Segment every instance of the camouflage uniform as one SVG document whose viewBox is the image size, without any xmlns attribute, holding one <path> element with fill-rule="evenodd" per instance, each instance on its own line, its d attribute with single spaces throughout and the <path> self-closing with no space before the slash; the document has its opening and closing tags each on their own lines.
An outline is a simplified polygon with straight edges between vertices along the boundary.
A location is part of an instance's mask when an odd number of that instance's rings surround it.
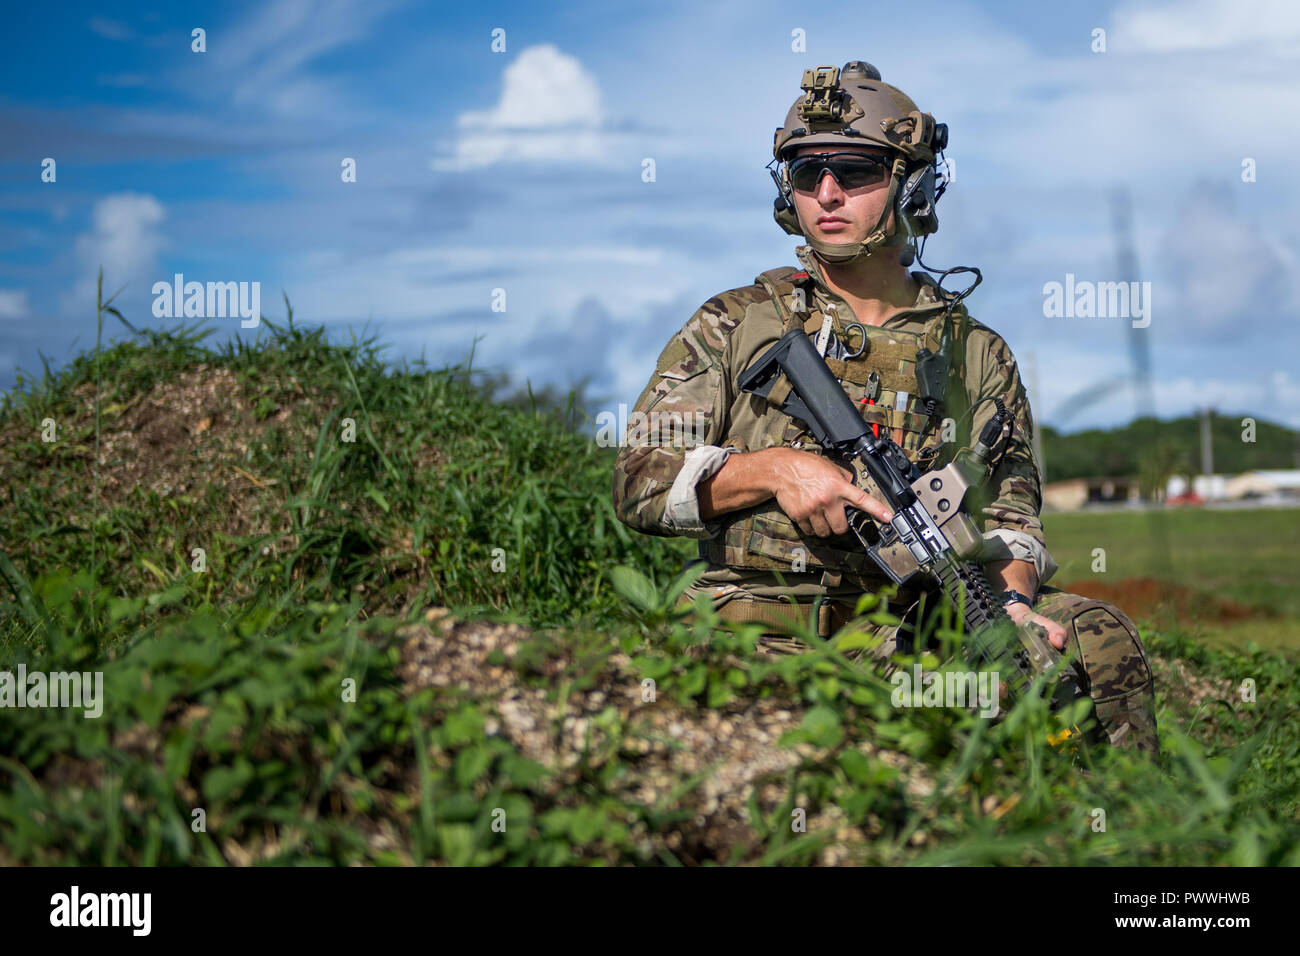
<svg viewBox="0 0 1300 956">
<path fill-rule="evenodd" d="M 684 535 L 696 538 L 708 570 L 682 601 L 708 592 L 724 620 L 768 622 L 775 629 L 762 640 L 765 653 L 799 649 L 799 642 L 779 634 L 782 621 L 809 620 L 815 598 L 825 598 L 816 625 L 826 637 L 850 621 L 858 597 L 888 584 L 852 534 L 823 538 L 803 535 L 773 500 L 701 521 L 696 486 L 718 472 L 729 455 L 782 446 L 822 454 L 802 424 L 738 387 L 737 379 L 761 353 L 792 327 L 817 332 L 829 314 L 834 334 L 846 340 L 845 325 L 856 321 L 851 307 L 827 285 L 809 245 L 795 250 L 803 269 L 770 269 L 749 286 L 726 291 L 705 303 L 668 344 L 637 403 L 614 470 L 613 495 L 617 515 L 626 525 L 651 535 Z M 888 431 L 922 470 L 941 464 L 995 413 L 992 401 L 970 408 L 983 397 L 1001 397 L 1012 421 L 990 458 L 996 464 L 985 488 L 971 490 L 966 503 L 985 537 L 984 562 L 1017 559 L 1032 562 L 1042 583 L 1056 571 L 1039 521 L 1041 479 L 1031 445 L 1033 422 L 1011 350 L 997 333 L 972 319 L 962 305 L 954 309 L 954 374 L 943 407 L 944 418 L 925 415 L 916 396 L 915 355 L 922 345 L 937 352 L 944 305 L 927 273 L 915 272 L 920 291 L 915 305 L 866 330 L 866 347 L 859 359 L 827 360 L 867 420 Z M 1156 750 L 1151 675 L 1137 631 L 1127 617 L 1111 605 L 1044 588 L 1034 610 L 1063 624 L 1077 649 L 1103 724 L 1114 744 Z M 891 599 L 890 610 L 899 613 L 918 596 L 902 592 Z M 880 628 L 883 655 L 890 653 L 898 636 Z"/>
</svg>

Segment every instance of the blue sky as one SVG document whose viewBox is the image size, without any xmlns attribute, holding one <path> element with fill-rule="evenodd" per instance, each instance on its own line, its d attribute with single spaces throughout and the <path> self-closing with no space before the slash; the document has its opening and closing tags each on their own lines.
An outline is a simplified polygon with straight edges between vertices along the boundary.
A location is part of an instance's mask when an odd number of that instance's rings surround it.
<svg viewBox="0 0 1300 956">
<path fill-rule="evenodd" d="M 1152 282 L 1150 349 L 1157 412 L 1182 415 L 1204 404 L 1300 426 L 1300 198 L 1293 174 L 1300 141 L 1300 7 L 1285 0 L 1192 0 L 1181 2 L 927 4 L 923 15 L 897 4 L 792 7 L 789 3 L 425 4 L 368 0 L 274 0 L 257 4 L 30 4 L 10 11 L 0 56 L 0 389 L 41 366 L 38 351 L 60 363 L 94 341 L 94 275 L 99 266 L 133 324 L 172 324 L 151 314 L 151 284 L 182 272 L 188 281 L 260 281 L 264 315 L 282 320 L 284 291 L 300 321 L 378 332 L 393 359 L 423 355 L 435 365 L 467 357 L 537 385 L 590 379 L 603 408 L 635 400 L 662 346 L 704 300 L 793 259 L 796 243 L 771 221 L 770 144 L 808 66 L 865 58 L 950 128 L 956 180 L 939 206 L 941 228 L 925 253 L 930 265 L 978 265 L 986 280 L 968 303 L 976 317 L 1005 335 L 1021 362 L 1039 420 L 1068 429 L 1130 420 L 1135 398 L 1121 389 L 1072 404 L 1071 395 L 1129 370 L 1127 319 L 1044 317 L 1045 282 L 1118 280 L 1110 200 L 1117 187 L 1130 193 L 1141 278 Z M 221 336 L 242 334 L 237 319 L 215 319 Z M 342 159 L 356 160 L 357 182 L 341 182 Z M 206 53 L 191 51 L 193 28 L 206 30 Z M 41 182 L 43 158 L 56 160 L 56 182 Z M 493 289 L 506 290 L 506 312 L 492 312 Z M 793 30 L 805 31 L 806 52 L 791 50 Z M 1243 160 L 1255 161 L 1255 182 L 1242 181 Z M 655 160 L 655 181 L 642 181 L 644 159 Z M 1106 51 L 1093 52 L 1095 29 L 1105 30 Z M 491 49 L 496 28 L 504 30 L 505 52 Z"/>
</svg>

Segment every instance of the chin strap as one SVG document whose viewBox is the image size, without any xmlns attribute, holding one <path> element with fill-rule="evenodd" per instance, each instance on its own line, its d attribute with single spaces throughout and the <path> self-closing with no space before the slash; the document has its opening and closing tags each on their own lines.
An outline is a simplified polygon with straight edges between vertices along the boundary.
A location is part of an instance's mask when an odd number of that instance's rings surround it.
<svg viewBox="0 0 1300 956">
<path fill-rule="evenodd" d="M 906 167 L 906 158 L 897 155 L 893 162 L 890 183 L 882 213 L 872 233 L 865 240 L 850 244 L 837 244 L 829 243 L 804 235 L 805 240 L 822 263 L 838 265 L 855 261 L 860 258 L 868 256 L 878 248 L 897 246 L 908 238 L 900 232 L 896 220 L 894 233 L 887 233 L 886 227 L 890 213 L 893 209 L 897 195 Z"/>
</svg>

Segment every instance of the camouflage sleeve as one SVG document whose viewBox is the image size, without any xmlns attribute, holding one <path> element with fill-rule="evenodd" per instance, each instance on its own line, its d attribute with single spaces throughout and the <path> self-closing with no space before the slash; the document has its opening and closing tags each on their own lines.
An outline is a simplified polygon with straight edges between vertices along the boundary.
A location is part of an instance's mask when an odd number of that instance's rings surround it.
<svg viewBox="0 0 1300 956">
<path fill-rule="evenodd" d="M 652 535 L 683 535 L 702 538 L 714 536 L 719 525 L 707 526 L 699 520 L 695 486 L 719 470 L 731 450 L 721 448 L 731 387 L 727 370 L 727 306 L 716 297 L 700 308 L 660 354 L 654 373 L 628 417 L 628 427 L 613 472 L 613 499 L 617 517 L 630 527 Z"/>
<path fill-rule="evenodd" d="M 1008 411 L 1010 428 L 1004 426 L 1002 438 L 993 449 L 994 469 L 985 488 L 972 490 L 971 511 L 984 533 L 985 543 L 983 558 L 985 562 L 1014 559 L 1034 562 L 1040 584 L 1046 582 L 1058 568 L 1047 549 L 1039 514 L 1041 509 L 1041 482 L 1039 466 L 1032 447 L 1034 424 L 1029 402 L 1021 381 L 1014 356 L 1004 340 L 991 330 L 976 324 L 967 341 L 966 383 L 970 402 L 999 397 Z M 969 435 L 977 435 L 996 411 L 993 401 L 986 401 L 973 410 Z"/>
</svg>

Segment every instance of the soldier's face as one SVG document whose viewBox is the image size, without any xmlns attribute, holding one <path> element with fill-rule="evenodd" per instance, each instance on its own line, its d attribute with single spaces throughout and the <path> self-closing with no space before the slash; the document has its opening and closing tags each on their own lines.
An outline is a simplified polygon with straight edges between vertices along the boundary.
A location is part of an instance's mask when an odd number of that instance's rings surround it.
<svg viewBox="0 0 1300 956">
<path fill-rule="evenodd" d="M 834 244 L 847 244 L 865 240 L 878 222 L 888 192 L 888 177 L 874 184 L 846 190 L 826 171 L 812 191 L 792 190 L 795 207 L 806 236 Z M 830 147 L 813 145 L 798 147 L 795 156 L 812 153 L 851 154 L 865 154 L 882 157 L 887 155 L 885 150 L 863 147 Z M 886 228 L 892 228 L 894 216 L 892 210 Z"/>
</svg>

